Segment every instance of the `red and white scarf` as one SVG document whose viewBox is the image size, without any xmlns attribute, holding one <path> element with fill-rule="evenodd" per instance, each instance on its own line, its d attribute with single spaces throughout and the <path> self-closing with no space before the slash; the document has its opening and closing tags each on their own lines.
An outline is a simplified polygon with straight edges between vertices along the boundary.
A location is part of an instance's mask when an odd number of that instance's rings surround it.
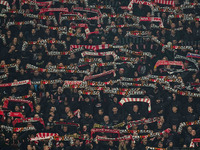
<svg viewBox="0 0 200 150">
<path fill-rule="evenodd" d="M 48 12 L 69 12 L 68 8 L 44 8 L 40 9 L 39 15 L 40 14 Z"/>
<path fill-rule="evenodd" d="M 45 6 L 48 8 L 50 8 L 53 3 L 53 1 L 47 1 L 45 2 L 36 2 L 38 6 L 44 7 Z"/>
<path fill-rule="evenodd" d="M 95 51 L 97 50 L 108 49 L 110 46 L 110 44 L 106 44 L 104 45 L 70 45 L 70 51 L 73 49 L 81 48 L 84 47 L 86 49 L 91 49 Z"/>
<path fill-rule="evenodd" d="M 8 77 L 8 74 L 2 74 L 4 75 L 0 75 L 0 80 L 4 79 Z"/>
<path fill-rule="evenodd" d="M 22 123 L 35 122 L 40 122 L 45 128 L 45 126 L 44 122 L 42 118 L 19 118 L 21 119 L 18 118 L 14 120 L 13 121 L 12 123 L 14 127 L 17 123 Z"/>
<path fill-rule="evenodd" d="M 47 80 L 35 81 L 31 81 L 31 84 L 36 85 L 38 85 L 45 84 L 43 85 L 52 84 L 62 83 L 63 81 L 58 79 L 56 80 Z"/>
<path fill-rule="evenodd" d="M 83 83 L 83 81 L 66 81 L 68 80 L 64 81 L 64 84 L 67 85 L 79 85 Z"/>
<path fill-rule="evenodd" d="M 21 112 L 10 112 L 9 111 L 8 116 L 13 117 L 15 117 L 24 118 L 24 117 Z"/>
<path fill-rule="evenodd" d="M 128 6 L 128 10 L 131 11 L 133 7 L 134 2 L 135 3 L 138 4 L 147 5 L 151 7 L 153 7 L 153 3 L 151 2 L 143 1 L 135 0 L 131 0 Z"/>
<path fill-rule="evenodd" d="M 113 76 L 116 76 L 114 68 L 113 70 L 110 70 L 99 74 L 93 75 L 85 76 L 83 81 L 91 80 L 96 78 L 100 77 L 110 74 L 114 73 L 113 74 Z"/>
<path fill-rule="evenodd" d="M 29 80 L 25 80 L 21 81 L 9 83 L 0 84 L 0 87 L 6 87 L 17 86 L 24 85 L 28 84 L 31 85 L 31 81 Z"/>
<path fill-rule="evenodd" d="M 115 60 L 117 58 L 117 54 L 113 51 L 103 52 L 93 52 L 85 51 L 81 53 L 82 57 L 89 56 L 103 56 L 112 55 Z"/>
<path fill-rule="evenodd" d="M 72 8 L 72 12 L 78 11 L 89 12 L 98 14 L 99 17 L 103 16 L 102 15 L 99 9 L 90 8 L 76 7 L 74 8 Z"/>
<path fill-rule="evenodd" d="M 195 120 L 197 121 L 189 122 L 183 122 L 179 124 L 179 129 L 178 127 L 177 133 L 181 134 L 183 129 L 185 126 L 198 125 L 200 124 L 200 120 Z"/>
<path fill-rule="evenodd" d="M 2 120 L 2 122 L 6 119 L 5 116 L 4 111 L 2 110 L 0 110 L 0 116 L 2 116 L 1 122 Z"/>
<path fill-rule="evenodd" d="M 168 150 L 165 148 L 160 148 L 154 147 L 146 146 L 146 150 Z"/>
<path fill-rule="evenodd" d="M 171 92 L 175 93 L 179 95 L 185 96 L 196 97 L 200 97 L 200 93 L 193 93 L 189 91 L 182 91 L 178 89 L 175 89 L 169 86 L 162 85 L 163 89 L 168 91 Z"/>
<path fill-rule="evenodd" d="M 136 83 L 122 82 L 120 82 L 120 85 L 127 87 L 130 86 L 145 87 L 150 87 L 156 89 L 157 88 L 156 84 L 148 83 L 143 83 L 145 84 L 141 83 L 142 84 Z"/>
<path fill-rule="evenodd" d="M 7 22 L 6 27 L 7 28 L 8 28 L 13 25 L 19 26 L 24 25 L 25 25 L 29 24 L 34 26 L 35 25 L 34 21 L 30 20 L 32 21 L 28 21 L 16 22 Z"/>
<path fill-rule="evenodd" d="M 31 113 L 32 112 L 34 111 L 32 102 L 28 100 L 16 99 L 9 98 L 10 99 L 6 99 L 4 102 L 3 108 L 9 109 L 8 108 L 8 103 L 11 102 L 25 103 L 28 104 L 31 109 Z"/>
<path fill-rule="evenodd" d="M 85 70 L 81 70 L 75 69 L 76 70 L 67 69 L 63 68 L 65 69 L 59 69 L 52 67 L 47 68 L 49 69 L 40 68 L 30 64 L 27 64 L 26 67 L 26 69 L 30 69 L 40 71 L 38 72 L 43 72 L 56 73 L 60 73 L 58 72 L 65 73 L 79 73 L 83 74 L 81 73 L 86 74 L 87 74 L 88 76 L 89 72 Z"/>
<path fill-rule="evenodd" d="M 139 120 L 133 121 L 128 122 L 126 128 L 127 130 L 133 126 L 136 125 L 138 126 L 139 125 L 147 124 L 156 122 L 160 122 L 159 121 L 160 118 L 158 117 L 154 117 L 152 118 L 143 119 Z"/>
<path fill-rule="evenodd" d="M 32 130 L 36 130 L 35 127 L 20 127 L 14 128 L 9 126 L 1 125 L 0 128 L 3 129 L 8 132 L 10 131 L 11 132 L 26 132 Z"/>
<path fill-rule="evenodd" d="M 79 63 L 91 63 L 96 62 L 103 63 L 103 62 L 102 58 L 79 58 Z M 80 66 L 79 65 L 79 67 L 80 67 Z"/>
<path fill-rule="evenodd" d="M 133 140 L 132 135 L 123 135 L 125 136 L 114 138 L 110 138 L 103 136 L 96 136 L 96 140 L 99 141 L 119 141 L 130 140 L 134 141 L 134 138 Z"/>
<path fill-rule="evenodd" d="M 195 148 L 195 144 L 193 143 L 200 143 L 200 138 L 195 138 L 193 139 L 192 139 L 190 144 L 190 148 Z M 197 144 L 197 146 L 198 146 L 198 145 Z"/>
<path fill-rule="evenodd" d="M 114 129 L 102 129 L 95 128 L 91 129 L 91 138 L 93 138 L 93 134 L 97 132 L 105 133 L 109 133 L 118 134 L 118 137 L 120 137 L 120 130 Z"/>
<path fill-rule="evenodd" d="M 1 0 L 0 1 L 0 5 L 2 5 L 6 6 L 7 11 L 8 10 L 11 9 L 9 3 L 7 1 Z"/>
<path fill-rule="evenodd" d="M 144 102 L 149 104 L 148 109 L 149 112 L 151 112 L 151 102 L 149 98 L 122 98 L 119 103 L 121 106 L 125 103 L 130 102 Z"/>
<path fill-rule="evenodd" d="M 175 7 L 175 3 L 174 0 L 154 0 L 154 4 L 155 3 L 166 5 L 173 5 L 171 6 Z"/>
<path fill-rule="evenodd" d="M 32 142 L 33 141 L 37 141 L 49 139 L 54 136 L 59 136 L 58 133 L 37 133 L 35 138 L 31 138 L 30 141 Z"/>
<path fill-rule="evenodd" d="M 139 22 L 143 21 L 154 22 L 159 22 L 159 25 L 162 29 L 164 26 L 162 20 L 160 17 L 139 17 Z"/>
<path fill-rule="evenodd" d="M 15 62 L 14 64 L 10 64 L 0 65 L 0 68 L 12 68 L 16 67 L 16 66 Z"/>
<path fill-rule="evenodd" d="M 161 65 L 171 65 L 182 66 L 182 69 L 184 69 L 184 66 L 182 61 L 170 61 L 162 60 L 158 60 L 155 65 L 154 68 L 156 68 Z"/>
<path fill-rule="evenodd" d="M 81 90 L 83 89 L 79 90 L 78 94 L 79 92 L 79 95 L 98 95 L 96 96 L 100 97 L 100 91 L 88 90 Z"/>
</svg>

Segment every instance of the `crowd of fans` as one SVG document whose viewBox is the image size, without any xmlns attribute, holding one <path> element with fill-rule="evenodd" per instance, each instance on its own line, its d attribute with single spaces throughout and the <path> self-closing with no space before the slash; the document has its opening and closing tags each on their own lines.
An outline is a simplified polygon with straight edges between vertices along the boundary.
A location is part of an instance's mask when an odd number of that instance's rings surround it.
<svg viewBox="0 0 200 150">
<path fill-rule="evenodd" d="M 28 1 L 24 0 L 10 0 L 4 1 L 0 0 L 0 61 L 0 99 L 0 149 L 5 150 L 23 149 L 34 150 L 38 149 L 73 150 L 133 150 L 158 149 L 179 150 L 193 147 L 198 148 L 198 142 L 191 144 L 192 139 L 200 138 L 199 122 L 200 116 L 200 84 L 199 80 L 200 52 L 200 26 L 199 21 L 200 11 L 200 3 L 196 0 L 175 0 L 170 3 L 164 3 L 170 1 L 164 0 L 159 2 L 146 0 L 141 3 L 136 0 L 74 0 L 70 1 L 60 0 L 47 1 L 39 0 Z M 175 64 L 162 64 L 155 66 L 159 59 L 168 62 L 179 62 L 183 64 L 182 68 Z M 139 20 L 143 17 L 162 18 L 158 22 Z M 142 101 L 132 101 L 121 104 L 122 98 L 137 98 Z M 144 99 L 150 99 L 150 111 L 148 104 Z M 27 80 L 25 84 L 20 82 Z M 164 87 L 171 87 L 173 90 Z M 120 131 L 120 135 L 115 134 Z M 120 140 L 120 136 L 125 138 Z M 103 129 L 98 131 L 94 129 Z"/>
</svg>

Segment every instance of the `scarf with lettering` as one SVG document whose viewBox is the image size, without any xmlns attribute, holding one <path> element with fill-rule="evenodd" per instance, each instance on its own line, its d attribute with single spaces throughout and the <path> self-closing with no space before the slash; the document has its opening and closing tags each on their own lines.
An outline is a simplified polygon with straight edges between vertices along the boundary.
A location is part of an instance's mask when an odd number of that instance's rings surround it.
<svg viewBox="0 0 200 150">
<path fill-rule="evenodd" d="M 133 140 L 132 135 L 125 135 L 121 137 L 114 138 L 110 138 L 103 136 L 99 136 L 97 135 L 95 139 L 98 141 L 119 141 L 130 140 L 134 141 L 134 138 Z"/>
<path fill-rule="evenodd" d="M 23 51 L 27 50 L 25 49 L 28 48 L 28 45 L 37 45 L 42 46 L 46 49 L 47 49 L 47 45 L 45 41 L 43 40 L 39 40 L 41 41 L 24 41 L 22 47 L 22 51 Z"/>
<path fill-rule="evenodd" d="M 45 7 L 50 8 L 53 3 L 53 1 L 48 1 L 46 2 L 36 2 L 38 6 L 42 7 L 47 6 Z"/>
<path fill-rule="evenodd" d="M 134 3 L 139 4 L 146 5 L 152 7 L 153 7 L 153 3 L 152 2 L 142 1 L 135 0 L 131 0 L 128 6 L 128 10 L 131 11 L 133 7 L 133 5 Z"/>
<path fill-rule="evenodd" d="M 45 68 L 40 68 L 30 64 L 27 64 L 26 67 L 26 69 L 30 69 L 40 71 L 38 72 L 42 72 L 57 73 L 61 72 L 64 73 L 79 73 L 83 74 L 81 73 L 86 74 L 87 74 L 88 76 L 89 72 L 85 70 L 76 70 L 78 69 L 74 70 L 67 69 L 63 68 L 65 69 L 59 69 L 55 68 L 57 69 L 52 68 L 44 69 Z"/>
<path fill-rule="evenodd" d="M 146 31 L 128 31 L 126 35 L 124 36 L 138 36 L 136 37 L 142 36 L 146 36 L 148 32 Z"/>
<path fill-rule="evenodd" d="M 55 125 L 62 125 L 75 126 L 78 128 L 80 127 L 80 124 L 71 122 L 54 122 Z"/>
<path fill-rule="evenodd" d="M 111 85 L 119 82 L 119 80 L 112 80 L 107 82 L 103 82 L 97 81 L 98 82 L 92 81 L 87 81 L 87 85 L 96 86 L 102 86 Z"/>
<path fill-rule="evenodd" d="M 164 135 L 162 134 L 168 134 L 172 131 L 170 130 L 172 129 L 168 128 L 167 129 L 161 132 L 159 132 L 151 133 L 147 135 L 133 136 L 134 139 L 139 139 L 137 140 L 141 139 L 155 137 L 159 137 Z"/>
<path fill-rule="evenodd" d="M 49 139 L 54 136 L 59 136 L 58 133 L 37 133 L 35 138 L 30 138 L 30 141 L 38 141 L 42 140 Z"/>
<path fill-rule="evenodd" d="M 179 49 L 184 50 L 188 50 L 193 51 L 193 47 L 191 46 L 172 46 L 172 49 L 176 49 L 175 50 Z"/>
<path fill-rule="evenodd" d="M 145 95 L 146 93 L 147 92 L 143 90 L 141 91 L 140 91 L 136 89 L 130 88 L 131 89 L 121 88 L 103 88 L 103 91 L 104 93 L 113 94 L 126 96 L 135 95 Z"/>
<path fill-rule="evenodd" d="M 83 65 L 79 65 L 79 67 L 84 66 L 90 63 L 95 63 L 95 62 L 99 63 L 103 63 L 103 62 L 102 58 L 79 58 L 79 62 L 77 63 L 82 63 L 80 64 L 85 63 L 87 63 Z"/>
<path fill-rule="evenodd" d="M 165 45 L 155 37 L 151 36 L 153 37 L 151 39 L 155 42 L 161 46 L 162 46 L 162 48 L 161 52 L 164 52 L 165 50 L 166 49 L 170 51 L 174 52 L 174 48 L 177 48 L 183 50 L 189 50 L 194 49 L 190 46 L 173 46 Z"/>
<path fill-rule="evenodd" d="M 33 93 L 33 94 L 21 96 L 13 97 L 14 96 L 8 98 L 22 99 L 25 99 L 33 97 L 33 98 L 36 102 L 37 97 L 36 99 L 36 93 Z"/>
<path fill-rule="evenodd" d="M 44 122 L 42 118 L 21 118 L 19 119 L 20 118 L 13 120 L 12 124 L 13 124 L 14 127 L 17 123 L 22 123 L 35 122 L 40 122 L 45 128 L 45 126 Z"/>
<path fill-rule="evenodd" d="M 79 95 L 94 95 L 98 96 L 99 99 L 100 97 L 100 91 L 88 90 L 86 90 L 80 89 L 78 92 Z"/>
<path fill-rule="evenodd" d="M 175 93 L 179 95 L 185 96 L 196 97 L 200 97 L 200 93 L 193 93 L 189 91 L 183 91 L 176 89 L 173 88 L 169 86 L 162 85 L 163 89 L 163 90 L 167 90 L 167 91 Z"/>
<path fill-rule="evenodd" d="M 72 7 L 72 12 L 78 11 L 89 12 L 98 14 L 98 15 L 100 18 L 102 14 L 101 13 L 99 9 L 89 8 L 78 7 L 74 7 L 73 9 Z"/>
<path fill-rule="evenodd" d="M 11 132 L 26 132 L 32 130 L 36 130 L 35 127 L 18 127 L 16 128 L 8 126 L 2 125 L 1 124 L 0 128 L 3 129 L 8 132 L 8 131 Z"/>
<path fill-rule="evenodd" d="M 168 24 L 171 20 L 171 19 L 175 18 L 175 19 L 179 18 L 177 19 L 182 19 L 184 21 L 200 21 L 200 18 L 198 17 L 194 17 L 189 14 L 181 14 L 177 15 L 169 15 L 167 19 Z M 182 9 L 187 8 L 186 6 L 183 6 Z"/>
<path fill-rule="evenodd" d="M 21 113 L 22 112 L 10 112 L 9 111 L 8 116 L 13 117 L 25 118 L 24 117 Z"/>
<path fill-rule="evenodd" d="M 160 118 L 158 117 L 154 117 L 152 118 L 143 119 L 139 120 L 133 121 L 128 122 L 126 128 L 127 130 L 133 126 L 138 125 L 136 126 L 140 125 L 152 123 L 156 122 L 160 122 L 159 121 Z"/>
<path fill-rule="evenodd" d="M 56 16 L 49 16 L 41 15 L 35 14 L 37 15 L 33 14 L 28 14 L 21 10 L 2 10 L 2 13 L 7 13 L 20 14 L 24 16 L 25 17 L 31 18 L 34 19 L 49 20 L 53 20 L 54 24 L 57 25 L 58 25 L 57 21 L 55 17 Z"/>
<path fill-rule="evenodd" d="M 69 12 L 68 8 L 44 8 L 40 9 L 39 15 L 40 14 L 48 12 Z"/>
<path fill-rule="evenodd" d="M 95 134 L 97 132 L 105 133 L 109 133 L 118 134 L 118 137 L 120 137 L 120 130 L 114 129 L 105 129 L 101 128 L 103 129 L 94 128 L 92 129 L 91 130 L 91 138 L 93 138 L 93 134 Z"/>
<path fill-rule="evenodd" d="M 110 74 L 113 74 L 114 78 L 116 75 L 114 68 L 113 70 L 110 70 L 99 74 L 93 75 L 85 76 L 83 81 L 91 80 L 97 78 Z"/>
<path fill-rule="evenodd" d="M 184 122 L 180 123 L 179 128 L 178 127 L 177 133 L 181 134 L 182 131 L 184 127 L 194 125 L 199 125 L 200 124 L 200 120 L 195 120 L 197 121 L 189 122 Z"/>
<path fill-rule="evenodd" d="M 164 132 L 165 133 L 169 134 L 171 131 L 171 129 L 169 128 L 161 132 L 157 132 L 153 133 L 151 132 L 150 134 L 146 135 L 135 136 L 133 135 L 134 136 L 128 135 L 126 136 L 131 136 L 131 139 L 137 140 L 147 138 L 154 137 L 158 137 L 163 136 Z M 119 138 L 121 137 L 115 138 L 108 138 L 104 136 L 99 136 L 101 141 L 113 140 L 113 141 L 121 139 L 125 140 L 124 139 L 124 138 Z M 95 137 L 98 138 L 98 135 Z M 128 139 L 126 138 L 128 140 L 130 140 L 130 138 Z"/>
<path fill-rule="evenodd" d="M 122 52 L 125 52 L 133 55 L 140 56 L 147 56 L 151 58 L 154 56 L 149 52 L 139 52 L 126 49 L 118 49 Z"/>
<path fill-rule="evenodd" d="M 47 55 L 52 56 L 65 55 L 70 55 L 72 53 L 69 51 L 64 52 L 66 51 L 63 52 L 53 51 L 52 51 L 48 51 L 47 54 Z"/>
<path fill-rule="evenodd" d="M 189 57 L 185 57 L 180 55 L 176 55 L 174 59 L 182 59 L 192 62 L 199 71 L 199 66 L 197 61 L 196 60 Z"/>
<path fill-rule="evenodd" d="M 49 39 L 45 40 L 45 43 L 52 44 L 62 44 L 63 45 L 65 50 L 67 49 L 66 42 L 65 41 L 57 40 L 47 40 Z"/>
<path fill-rule="evenodd" d="M 23 6 L 24 4 L 33 5 L 34 5 L 37 11 L 39 8 L 36 2 L 36 0 L 31 0 L 33 1 L 29 0 L 30 1 L 24 0 L 20 0 L 20 5 Z"/>
<path fill-rule="evenodd" d="M 56 84 L 64 82 L 61 80 L 57 79 L 55 80 L 47 80 L 35 81 L 31 81 L 31 84 L 35 85 L 39 85 L 43 84 L 47 85 L 48 84 Z"/>
<path fill-rule="evenodd" d="M 32 102 L 28 100 L 16 99 L 8 98 L 10 99 L 7 99 L 4 101 L 3 108 L 8 109 L 8 103 L 11 102 L 25 103 L 28 104 L 31 109 L 31 113 L 32 112 L 34 111 Z"/>
<path fill-rule="evenodd" d="M 31 85 L 31 81 L 29 80 L 22 80 L 24 81 L 20 81 L 9 83 L 0 84 L 0 87 L 6 87 L 17 86 L 24 85 L 28 84 Z"/>
<path fill-rule="evenodd" d="M 82 23 L 81 24 L 71 25 L 71 29 L 76 29 L 74 28 L 81 27 L 85 29 L 86 38 L 85 36 L 86 40 L 87 39 L 89 35 L 94 34 L 99 34 L 99 31 L 90 32 L 88 25 L 89 24 Z M 73 33 L 68 33 L 71 35 L 73 35 Z"/>
<path fill-rule="evenodd" d="M 70 69 L 73 70 L 71 69 L 75 70 L 79 68 L 75 65 L 69 65 L 59 66 L 53 65 L 50 65 L 44 69 Z M 27 64 L 26 67 L 26 69 L 40 70 L 44 70 L 43 69 L 38 67 L 31 64 Z"/>
<path fill-rule="evenodd" d="M 147 133 L 151 134 L 149 133 L 153 133 L 153 130 L 126 130 L 128 134 L 129 133 L 133 133 L 131 134 L 135 133 L 142 134 Z"/>
<path fill-rule="evenodd" d="M 168 150 L 165 148 L 160 148 L 154 147 L 146 146 L 146 150 Z"/>
<path fill-rule="evenodd" d="M 138 21 L 140 22 L 144 21 L 153 22 L 159 22 L 159 25 L 162 29 L 164 26 L 162 20 L 160 17 L 138 17 Z"/>
<path fill-rule="evenodd" d="M 155 65 L 154 68 L 156 68 L 161 65 L 171 65 L 182 66 L 182 69 L 184 69 L 184 66 L 182 61 L 170 61 L 162 60 L 158 60 Z"/>
<path fill-rule="evenodd" d="M 121 123 L 111 126 L 106 126 L 95 123 L 93 126 L 93 128 L 105 128 L 114 129 L 123 127 L 125 124 L 126 123 L 122 122 Z M 121 131 L 120 132 L 121 134 Z"/>
<path fill-rule="evenodd" d="M 77 20 L 83 20 L 87 22 L 88 20 L 87 19 L 89 18 L 84 18 L 82 14 L 78 12 L 79 13 L 73 12 L 67 12 L 65 13 L 60 13 L 59 17 L 59 21 L 60 25 L 64 20 L 70 20 L 70 21 L 74 20 L 72 21 Z"/>
<path fill-rule="evenodd" d="M 37 26 L 48 29 L 52 30 L 61 31 L 67 31 L 67 28 L 65 27 L 59 27 L 49 26 L 41 24 L 37 24 Z"/>
<path fill-rule="evenodd" d="M 182 81 L 176 78 L 178 77 L 174 76 L 161 76 L 147 75 L 148 76 L 144 76 L 137 78 L 131 78 L 123 77 L 119 78 L 121 79 L 121 81 L 131 82 L 142 81 L 147 81 L 154 82 L 158 83 L 156 82 L 166 83 L 173 82 L 182 83 Z"/>
<path fill-rule="evenodd" d="M 110 46 L 110 44 L 106 44 L 104 45 L 70 45 L 70 51 L 74 49 L 85 47 L 83 48 L 87 49 L 91 49 L 95 51 L 97 50 L 108 49 Z"/>
<path fill-rule="evenodd" d="M 131 86 L 144 87 L 150 87 L 156 89 L 157 88 L 156 84 L 148 83 L 140 83 L 142 84 L 136 83 L 122 82 L 120 82 L 120 86 L 121 84 L 124 88 L 124 85 L 126 87 Z"/>
<path fill-rule="evenodd" d="M 134 23 L 136 24 L 130 24 L 116 25 L 106 26 L 106 31 L 108 31 L 113 28 L 124 28 L 135 27 L 139 27 L 139 23 Z M 145 35 L 147 34 L 143 31 L 144 32 L 140 32 L 140 35 Z M 123 17 L 126 18 L 126 16 Z M 125 34 L 128 35 L 130 34 Z M 104 14 L 104 16 L 105 16 L 105 15 Z M 131 31 L 131 33 L 132 33 L 132 32 Z M 139 32 L 138 31 L 138 33 L 139 33 Z"/>
<path fill-rule="evenodd" d="M 25 25 L 29 24 L 34 26 L 35 25 L 34 21 L 24 21 L 20 22 L 7 22 L 6 27 L 7 28 L 8 28 L 13 25 L 18 25 L 16 26 Z"/>
<path fill-rule="evenodd" d="M 82 138 L 83 137 L 77 134 L 73 134 L 73 135 L 58 136 L 52 136 L 49 140 L 48 144 L 49 150 L 52 146 L 52 144 L 53 140 L 58 141 L 56 143 L 56 147 L 59 147 L 59 141 L 69 141 L 70 142 L 70 146 L 73 146 L 74 144 L 74 140 L 73 142 L 74 138 L 78 139 L 82 139 L 83 140 L 88 139 L 86 141 L 86 145 L 88 140 L 89 142 L 91 141 L 87 138 L 86 137 Z"/>
</svg>

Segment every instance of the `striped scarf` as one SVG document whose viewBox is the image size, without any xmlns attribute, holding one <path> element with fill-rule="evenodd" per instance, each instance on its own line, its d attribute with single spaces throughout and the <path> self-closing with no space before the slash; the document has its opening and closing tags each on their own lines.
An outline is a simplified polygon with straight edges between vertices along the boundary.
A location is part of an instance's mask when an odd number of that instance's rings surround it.
<svg viewBox="0 0 200 150">
<path fill-rule="evenodd" d="M 151 112 L 151 102 L 149 98 L 122 98 L 119 103 L 122 107 L 124 103 L 131 102 L 143 102 L 148 103 L 148 111 Z"/>
</svg>

